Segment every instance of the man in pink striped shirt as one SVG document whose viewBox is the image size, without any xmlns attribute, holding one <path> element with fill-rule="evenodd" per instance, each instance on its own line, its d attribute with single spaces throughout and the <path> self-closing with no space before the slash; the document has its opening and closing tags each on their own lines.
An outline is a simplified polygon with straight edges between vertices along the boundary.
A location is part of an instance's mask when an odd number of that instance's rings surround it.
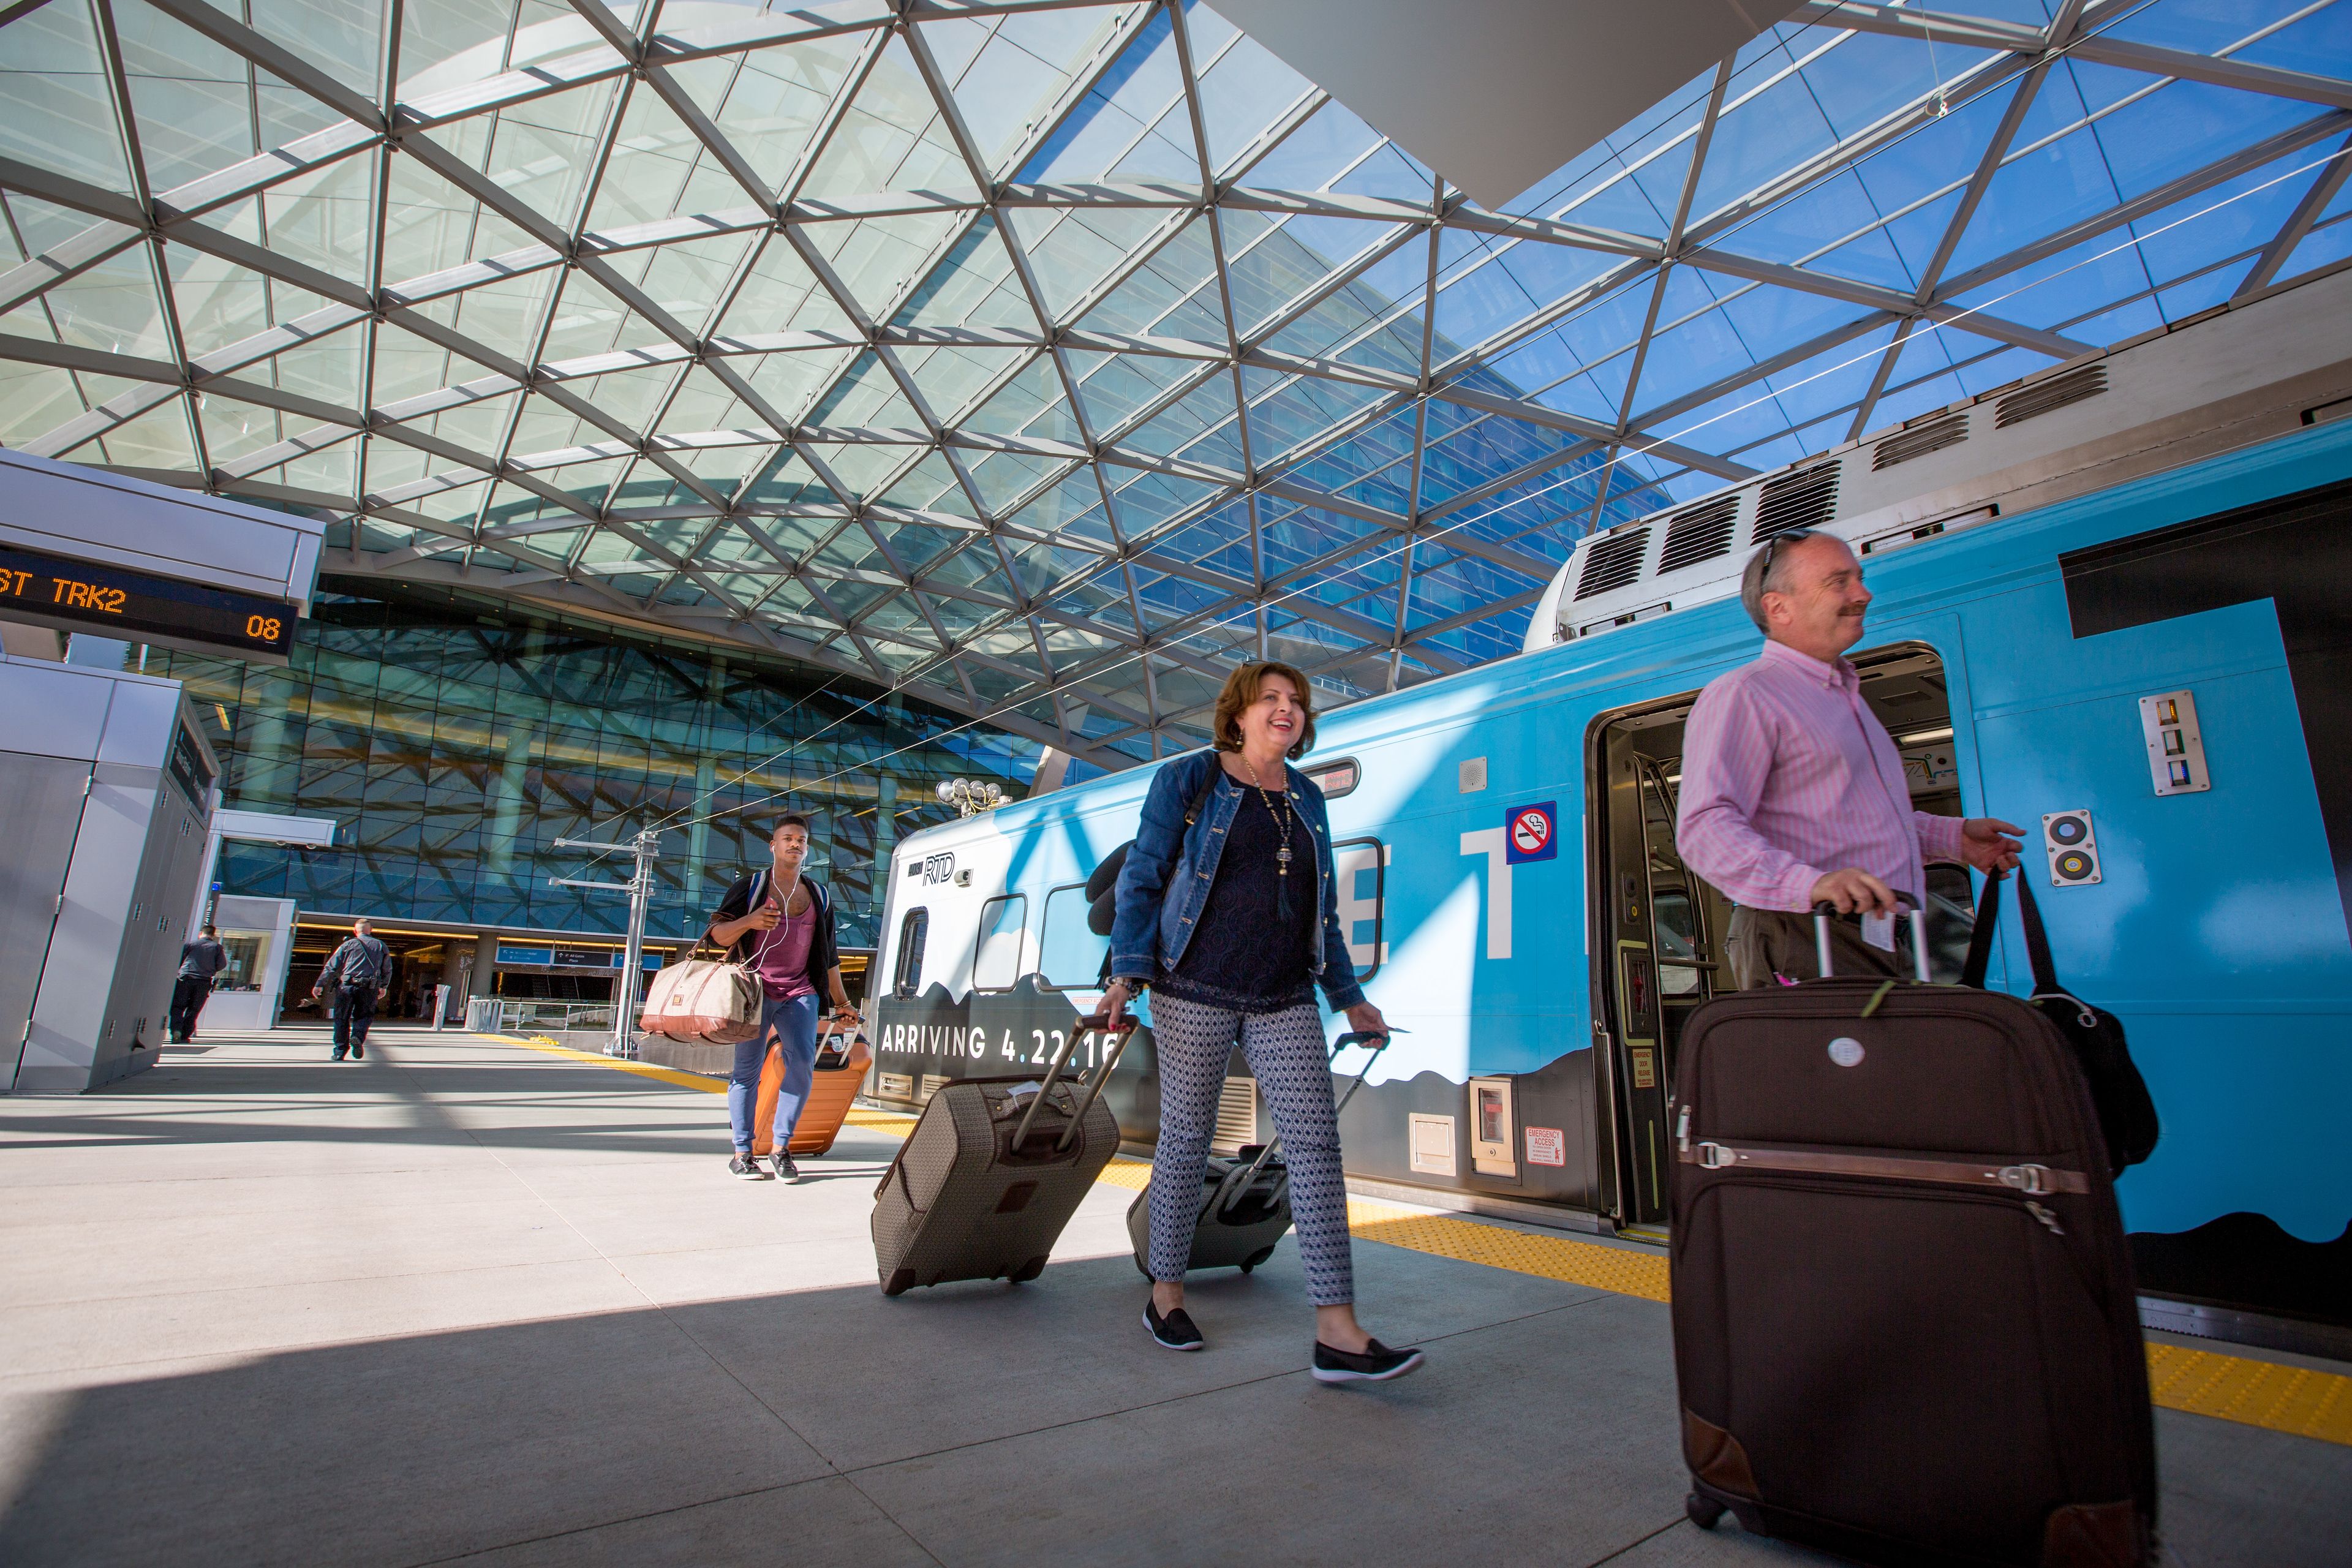
<svg viewBox="0 0 2352 1568">
<path fill-rule="evenodd" d="M 1742 989 L 1814 976 L 1817 967 L 1810 910 L 1826 901 L 1841 913 L 1832 926 L 1833 962 L 1842 974 L 1898 974 L 1897 896 L 1924 903 L 1926 860 L 1958 861 L 1986 872 L 2017 864 L 2020 827 L 1997 818 L 1956 819 L 1913 810 L 1899 752 L 1862 696 L 1855 669 L 1841 655 L 1862 637 L 1870 595 L 1852 550 L 1834 535 L 1796 529 L 1771 540 L 1750 560 L 1743 582 L 1742 603 L 1768 640 L 1760 658 L 1708 683 L 1686 723 L 1676 838 L 1685 863 L 1737 905 L 1726 943 L 1736 982 Z"/>
</svg>

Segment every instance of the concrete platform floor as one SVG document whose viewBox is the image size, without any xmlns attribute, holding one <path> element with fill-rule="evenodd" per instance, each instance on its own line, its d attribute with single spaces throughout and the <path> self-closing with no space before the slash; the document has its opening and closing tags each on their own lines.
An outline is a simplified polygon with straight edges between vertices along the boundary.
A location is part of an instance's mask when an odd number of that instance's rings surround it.
<svg viewBox="0 0 2352 1568">
<path fill-rule="evenodd" d="M 1150 1346 L 1121 1218 L 1130 1193 L 1105 1184 L 1082 1209 L 1042 1281 L 946 1287 L 886 1301 L 876 1290 L 865 1216 L 894 1139 L 856 1128 L 797 1184 L 731 1181 L 716 1095 L 476 1037 L 386 1030 L 362 1063 L 331 1065 L 318 1034 L 204 1039 L 104 1094 L 0 1106 L 0 1563 L 1505 1563 L 1738 1565 L 1819 1562 L 1804 1552 L 1685 1522 L 1665 1307 L 1623 1295 L 1360 1240 L 1360 1296 L 1374 1332 L 1431 1350 L 1423 1373 L 1382 1389 L 1329 1390 L 1304 1375 L 1311 1330 L 1293 1244 L 1253 1277 L 1203 1276 L 1192 1295 L 1211 1351 L 1180 1357 Z M 2352 1447 L 2160 1409 L 2169 1560 L 2190 1568 L 2352 1562 Z"/>
</svg>

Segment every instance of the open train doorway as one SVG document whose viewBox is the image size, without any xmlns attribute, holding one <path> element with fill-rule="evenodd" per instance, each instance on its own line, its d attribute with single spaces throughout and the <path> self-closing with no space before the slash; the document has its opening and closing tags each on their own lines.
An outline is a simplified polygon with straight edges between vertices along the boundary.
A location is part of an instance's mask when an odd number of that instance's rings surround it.
<svg viewBox="0 0 2352 1568">
<path fill-rule="evenodd" d="M 1685 868 L 1675 843 L 1685 723 L 1699 693 L 1688 691 L 1601 714 L 1589 731 L 1590 819 L 1594 826 L 1592 896 L 1594 1039 L 1602 1051 L 1616 1155 L 1615 1220 L 1624 1229 L 1664 1226 L 1672 1099 L 1678 1045 L 1692 1013 L 1734 985 L 1724 943 L 1733 909 L 1728 900 Z M 1905 642 L 1853 655 L 1866 701 L 1897 743 L 1915 809 L 1939 815 L 1961 815 L 1954 733 L 1942 658 L 1927 645 Z M 1973 927 L 1972 884 L 1962 867 L 1929 866 L 1927 897 L 1931 972 L 1938 981 L 1958 980 Z"/>
</svg>

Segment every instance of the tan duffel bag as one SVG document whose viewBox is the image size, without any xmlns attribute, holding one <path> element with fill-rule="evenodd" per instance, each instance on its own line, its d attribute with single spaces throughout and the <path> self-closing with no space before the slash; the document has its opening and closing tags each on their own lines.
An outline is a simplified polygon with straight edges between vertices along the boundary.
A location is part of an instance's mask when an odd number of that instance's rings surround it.
<svg viewBox="0 0 2352 1568">
<path fill-rule="evenodd" d="M 647 988 L 638 1024 L 640 1030 L 690 1043 L 731 1046 L 752 1039 L 760 1033 L 763 996 L 760 980 L 751 965 L 700 956 L 704 950 L 698 947 L 687 960 L 661 969 Z"/>
</svg>

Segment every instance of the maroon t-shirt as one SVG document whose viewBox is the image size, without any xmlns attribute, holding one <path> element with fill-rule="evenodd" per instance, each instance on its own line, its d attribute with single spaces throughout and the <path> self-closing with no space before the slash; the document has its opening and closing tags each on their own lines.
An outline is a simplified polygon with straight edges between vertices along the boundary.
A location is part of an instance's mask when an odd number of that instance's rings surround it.
<svg viewBox="0 0 2352 1568">
<path fill-rule="evenodd" d="M 771 1001 L 785 1001 L 816 993 L 807 974 L 810 949 L 819 911 L 813 895 L 806 910 L 796 917 L 786 912 L 772 931 L 752 933 L 755 970 L 759 973 L 764 996 Z M 766 907 L 776 907 L 772 894 L 765 901 Z"/>
</svg>

